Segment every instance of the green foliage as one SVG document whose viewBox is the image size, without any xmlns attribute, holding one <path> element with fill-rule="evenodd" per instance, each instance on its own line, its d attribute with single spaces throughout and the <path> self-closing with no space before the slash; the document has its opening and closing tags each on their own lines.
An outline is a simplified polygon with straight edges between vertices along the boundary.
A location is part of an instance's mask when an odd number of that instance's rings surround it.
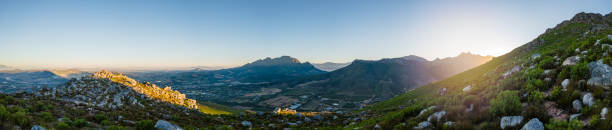
<svg viewBox="0 0 612 130">
<path fill-rule="evenodd" d="M 533 91 L 529 94 L 528 99 L 528 101 L 531 102 L 535 103 L 539 103 L 543 101 L 544 101 L 545 96 L 544 93 L 543 93 L 539 91 Z"/>
<path fill-rule="evenodd" d="M 107 120 L 103 120 L 103 122 L 102 120 L 100 124 L 105 126 L 113 124 L 111 122 Z"/>
<path fill-rule="evenodd" d="M 40 113 L 42 118 L 46 121 L 50 122 L 54 120 L 54 119 L 53 115 L 49 112 L 42 112 Z"/>
<path fill-rule="evenodd" d="M 23 111 L 18 111 L 18 112 L 11 114 L 10 118 L 14 121 L 17 125 L 24 126 L 28 123 L 29 123 L 29 119 L 26 117 L 26 113 Z"/>
<path fill-rule="evenodd" d="M 136 122 L 135 126 L 137 130 L 148 130 L 155 129 L 154 126 L 155 125 L 153 121 L 151 120 L 143 120 Z"/>
<path fill-rule="evenodd" d="M 107 119 L 106 115 L 102 114 L 104 113 L 99 113 L 100 114 L 96 114 L 94 117 L 94 121 L 98 123 L 100 123 L 102 121 Z"/>
<path fill-rule="evenodd" d="M 71 130 L 71 126 L 64 122 L 60 122 L 54 127 L 58 130 Z"/>
<path fill-rule="evenodd" d="M 552 100 L 556 100 L 560 98 L 560 97 L 563 93 L 562 88 L 561 86 L 555 86 L 554 85 L 553 90 L 550 95 L 550 99 Z"/>
<path fill-rule="evenodd" d="M 555 59 L 553 57 L 549 56 L 543 56 L 540 61 L 541 62 L 538 62 L 536 66 L 538 67 L 536 68 L 541 68 L 548 69 L 553 68 L 555 67 L 554 63 Z"/>
<path fill-rule="evenodd" d="M 491 106 L 490 107 L 490 112 L 494 115 L 498 116 L 507 115 L 515 115 L 521 111 L 521 104 L 520 99 L 518 95 L 518 91 L 510 91 L 506 90 L 506 91 L 501 92 L 497 97 L 490 101 Z"/>
<path fill-rule="evenodd" d="M 77 119 L 73 122 L 73 126 L 80 128 L 82 128 L 88 126 L 89 126 L 89 122 L 85 121 L 87 120 L 81 119 Z"/>
<path fill-rule="evenodd" d="M 108 130 L 126 130 L 128 129 L 122 126 L 115 125 L 111 125 L 113 126 L 109 126 L 109 127 L 105 129 Z"/>
<path fill-rule="evenodd" d="M 548 129 L 555 130 L 581 130 L 583 126 L 583 123 L 580 121 L 575 119 L 568 122 L 569 121 L 563 120 L 558 120 L 550 119 L 549 123 L 544 126 Z"/>
<path fill-rule="evenodd" d="M 589 73 L 589 69 L 586 63 L 585 62 L 581 62 L 571 67 L 571 73 L 570 78 L 573 80 L 577 81 L 583 79 L 587 79 Z"/>
<path fill-rule="evenodd" d="M 6 109 L 4 105 L 0 104 L 0 121 L 5 121 L 9 113 Z"/>
</svg>

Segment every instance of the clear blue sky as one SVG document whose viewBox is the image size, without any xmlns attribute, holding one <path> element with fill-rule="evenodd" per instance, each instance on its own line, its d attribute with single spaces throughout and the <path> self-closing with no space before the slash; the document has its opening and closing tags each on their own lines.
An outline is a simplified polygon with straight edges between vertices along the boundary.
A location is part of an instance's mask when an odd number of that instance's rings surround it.
<svg viewBox="0 0 612 130">
<path fill-rule="evenodd" d="M 260 58 L 287 55 L 306 61 L 317 63 L 329 61 L 334 62 L 349 62 L 355 59 L 375 59 L 404 56 L 414 54 L 429 59 L 454 56 L 462 52 L 471 52 L 479 54 L 499 56 L 529 41 L 549 28 L 579 12 L 608 13 L 612 11 L 612 1 L 607 0 L 571 1 L 510 0 L 505 2 L 497 1 L 452 1 L 367 0 L 243 0 L 209 0 L 205 1 L 177 0 L 142 1 L 124 0 L 108 0 L 92 1 L 88 0 L 62 1 L 0 0 L 0 64 L 24 67 L 158 67 L 181 66 L 237 66 Z"/>
</svg>

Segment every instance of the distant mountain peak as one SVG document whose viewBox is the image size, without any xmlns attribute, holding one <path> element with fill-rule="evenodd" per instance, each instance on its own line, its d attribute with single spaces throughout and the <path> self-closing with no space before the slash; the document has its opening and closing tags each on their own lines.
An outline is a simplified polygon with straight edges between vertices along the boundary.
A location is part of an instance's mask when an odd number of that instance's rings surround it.
<svg viewBox="0 0 612 130">
<path fill-rule="evenodd" d="M 414 55 L 411 55 L 407 56 L 401 57 L 401 59 L 412 61 L 427 61 L 427 60 L 421 57 Z"/>
<path fill-rule="evenodd" d="M 282 65 L 297 64 L 301 64 L 301 63 L 298 59 L 288 56 L 280 56 L 282 57 L 273 58 L 267 57 L 264 59 L 260 59 L 254 62 L 246 64 L 245 66 L 265 66 Z"/>
</svg>

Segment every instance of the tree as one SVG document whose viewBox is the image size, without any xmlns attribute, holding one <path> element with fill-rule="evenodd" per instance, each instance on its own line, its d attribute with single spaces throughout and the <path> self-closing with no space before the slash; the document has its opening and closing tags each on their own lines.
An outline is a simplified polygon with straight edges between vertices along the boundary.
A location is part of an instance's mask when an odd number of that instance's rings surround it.
<svg viewBox="0 0 612 130">
<path fill-rule="evenodd" d="M 490 108 L 490 112 L 494 115 L 498 116 L 509 115 L 514 115 L 512 114 L 518 115 L 519 112 L 520 114 L 521 108 L 521 104 L 520 99 L 518 95 L 518 91 L 510 91 L 506 90 L 497 95 L 496 98 L 490 101 L 491 106 Z"/>
</svg>

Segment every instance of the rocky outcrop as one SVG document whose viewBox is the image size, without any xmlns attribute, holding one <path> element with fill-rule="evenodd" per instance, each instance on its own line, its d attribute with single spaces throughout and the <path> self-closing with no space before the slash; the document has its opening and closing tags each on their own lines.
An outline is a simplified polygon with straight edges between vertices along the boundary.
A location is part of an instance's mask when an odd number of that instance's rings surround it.
<svg viewBox="0 0 612 130">
<path fill-rule="evenodd" d="M 521 130 L 543 130 L 545 129 L 543 123 L 537 118 L 533 118 L 522 127 Z"/>
<path fill-rule="evenodd" d="M 182 128 L 167 121 L 163 120 L 158 120 L 154 127 L 157 129 L 166 130 L 183 130 Z"/>
<path fill-rule="evenodd" d="M 576 63 L 580 61 L 580 57 L 578 56 L 572 56 L 567 58 L 563 61 L 562 65 L 571 65 L 569 66 L 573 65 L 578 64 Z"/>
<path fill-rule="evenodd" d="M 518 125 L 522 122 L 523 118 L 522 116 L 506 116 L 502 117 L 500 121 L 500 125 L 501 129 L 503 129 L 507 127 L 512 127 Z"/>
<path fill-rule="evenodd" d="M 596 62 L 587 63 L 591 73 L 591 78 L 587 81 L 587 85 L 594 86 L 598 86 L 603 87 L 607 89 L 609 89 L 609 86 L 612 86 L 612 67 L 611 67 L 608 65 L 603 63 L 603 60 L 599 60 Z"/>
<path fill-rule="evenodd" d="M 582 100 L 583 104 L 588 106 L 590 107 L 595 104 L 594 98 L 592 94 L 593 93 L 586 93 L 582 98 Z"/>
<path fill-rule="evenodd" d="M 178 105 L 181 105 L 193 109 L 197 109 L 197 104 L 196 100 L 186 98 L 186 95 L 179 92 L 171 89 L 171 87 L 167 86 L 162 89 L 154 84 L 148 83 L 141 83 L 135 80 L 123 75 L 119 73 L 114 73 L 103 70 L 104 71 L 94 73 L 92 77 L 96 78 L 109 79 L 114 82 L 119 83 L 132 88 L 135 91 L 141 94 L 143 94 L 150 98 L 167 102 Z"/>
</svg>

